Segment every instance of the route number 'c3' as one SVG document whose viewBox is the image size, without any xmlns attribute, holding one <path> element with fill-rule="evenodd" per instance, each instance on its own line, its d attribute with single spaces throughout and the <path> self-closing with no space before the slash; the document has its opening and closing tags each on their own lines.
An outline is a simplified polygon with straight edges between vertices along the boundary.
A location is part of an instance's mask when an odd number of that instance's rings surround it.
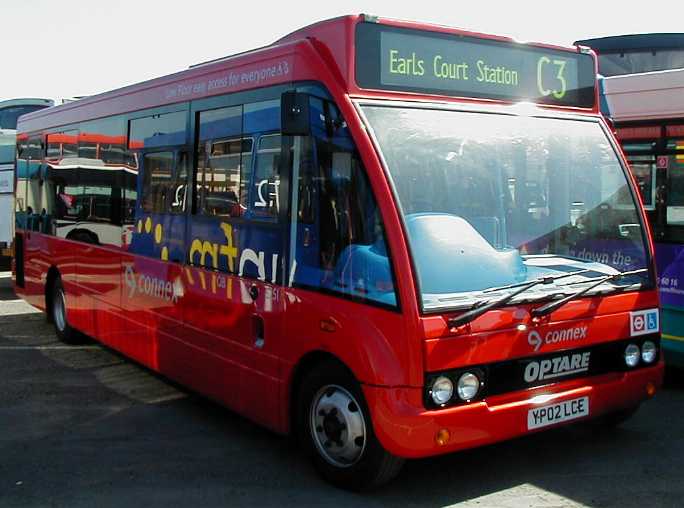
<svg viewBox="0 0 684 508">
<path fill-rule="evenodd" d="M 567 85 L 564 73 L 566 64 L 566 60 L 557 59 L 552 61 L 549 57 L 543 56 L 538 60 L 537 71 L 537 83 L 539 92 L 544 96 L 552 95 L 557 99 L 561 99 L 564 97 L 567 90 Z M 560 90 L 556 89 L 551 90 L 544 87 L 543 71 L 544 65 L 549 65 L 553 63 L 558 69 L 558 71 L 556 76 L 561 85 Z"/>
</svg>

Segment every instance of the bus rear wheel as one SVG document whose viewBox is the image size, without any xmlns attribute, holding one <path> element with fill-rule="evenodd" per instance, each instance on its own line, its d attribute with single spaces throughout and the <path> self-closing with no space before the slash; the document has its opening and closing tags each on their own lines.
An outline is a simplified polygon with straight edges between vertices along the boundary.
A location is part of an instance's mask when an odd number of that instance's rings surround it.
<svg viewBox="0 0 684 508">
<path fill-rule="evenodd" d="M 368 409 L 359 384 L 347 370 L 335 363 L 326 363 L 315 368 L 306 375 L 302 382 L 298 399 L 297 418 L 299 439 L 320 475 L 338 487 L 357 491 L 368 490 L 388 482 L 398 474 L 405 460 L 388 453 L 375 437 Z"/>
<path fill-rule="evenodd" d="M 77 331 L 70 326 L 67 319 L 66 304 L 66 297 L 61 279 L 57 278 L 54 282 L 51 289 L 51 305 L 49 310 L 56 334 L 59 340 L 67 344 L 79 344 L 83 342 L 82 337 Z"/>
</svg>

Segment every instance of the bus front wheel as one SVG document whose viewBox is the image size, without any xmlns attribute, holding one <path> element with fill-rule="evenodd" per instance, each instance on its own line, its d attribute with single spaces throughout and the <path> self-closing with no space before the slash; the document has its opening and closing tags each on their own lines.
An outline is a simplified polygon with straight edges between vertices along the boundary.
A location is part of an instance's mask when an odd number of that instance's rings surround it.
<svg viewBox="0 0 684 508">
<path fill-rule="evenodd" d="M 325 363 L 316 367 L 304 377 L 299 394 L 297 411 L 299 439 L 320 474 L 331 483 L 342 488 L 358 491 L 370 489 L 388 482 L 397 475 L 403 464 L 404 460 L 387 452 L 375 437 L 368 409 L 359 384 L 346 369 L 335 363 Z"/>
</svg>

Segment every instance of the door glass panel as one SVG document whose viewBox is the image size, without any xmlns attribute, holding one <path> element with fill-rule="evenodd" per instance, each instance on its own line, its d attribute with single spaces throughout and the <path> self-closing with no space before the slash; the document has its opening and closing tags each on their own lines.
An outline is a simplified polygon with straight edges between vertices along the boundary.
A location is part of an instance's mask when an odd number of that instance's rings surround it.
<svg viewBox="0 0 684 508">
<path fill-rule="evenodd" d="M 649 210 L 653 210 L 655 206 L 656 176 L 656 163 L 655 156 L 650 155 L 640 156 L 634 155 L 628 157 L 630 168 L 635 178 L 645 208 Z"/>
<path fill-rule="evenodd" d="M 281 145 L 281 138 L 280 134 L 273 134 L 260 137 L 256 159 L 255 170 L 252 189 L 252 204 L 253 216 L 258 217 L 274 218 L 278 216 L 279 207 L 279 183 L 278 168 L 280 163 Z"/>
<path fill-rule="evenodd" d="M 397 304 L 392 273 L 381 216 L 362 163 L 349 132 L 332 104 L 325 105 L 321 100 L 312 99 L 312 116 L 314 137 L 300 137 L 298 182 L 295 199 L 298 204 L 295 260 L 290 277 L 294 284 L 341 294 L 356 300 L 368 300 L 392 306 Z"/>
<path fill-rule="evenodd" d="M 668 151 L 673 152 L 669 156 L 667 174 L 667 223 L 670 225 L 684 225 L 684 140 L 672 140 L 667 143 Z"/>
</svg>

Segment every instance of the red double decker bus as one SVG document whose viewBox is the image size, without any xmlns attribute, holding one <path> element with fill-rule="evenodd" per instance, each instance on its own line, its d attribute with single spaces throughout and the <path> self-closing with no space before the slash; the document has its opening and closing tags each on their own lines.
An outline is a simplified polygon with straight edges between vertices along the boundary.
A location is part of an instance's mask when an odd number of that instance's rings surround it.
<svg viewBox="0 0 684 508">
<path fill-rule="evenodd" d="M 663 382 L 658 300 L 648 228 L 624 159 L 598 111 L 594 55 L 588 50 L 516 43 L 510 39 L 361 15 L 333 19 L 296 31 L 270 46 L 26 116 L 20 120 L 16 175 L 24 216 L 16 236 L 15 285 L 18 295 L 47 312 L 62 340 L 75 343 L 84 334 L 280 433 L 296 432 L 321 474 L 348 489 L 375 486 L 396 476 L 404 459 L 446 453 L 495 442 L 565 423 L 591 419 L 612 425 L 631 415 Z"/>
</svg>

